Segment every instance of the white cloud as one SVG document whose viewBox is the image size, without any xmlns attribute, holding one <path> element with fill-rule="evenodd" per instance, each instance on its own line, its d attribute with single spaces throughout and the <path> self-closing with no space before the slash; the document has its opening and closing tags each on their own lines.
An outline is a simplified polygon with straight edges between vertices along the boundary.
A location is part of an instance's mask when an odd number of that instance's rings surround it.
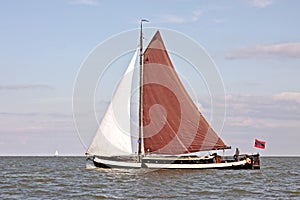
<svg viewBox="0 0 300 200">
<path fill-rule="evenodd" d="M 239 117 L 229 117 L 227 118 L 226 119 L 226 125 L 237 127 L 248 127 L 261 129 L 264 128 L 299 128 L 299 121 L 297 120 L 287 120 L 289 121 L 277 119 L 259 118 L 260 117 L 255 118 L 247 117 L 243 118 Z"/>
<path fill-rule="evenodd" d="M 300 92 L 282 92 L 284 93 L 280 93 L 273 96 L 273 97 L 275 100 L 279 100 L 286 101 L 294 103 L 299 103 L 300 105 Z"/>
<path fill-rule="evenodd" d="M 182 17 L 174 15 L 161 15 L 159 18 L 160 23 L 183 23 L 187 20 Z"/>
<path fill-rule="evenodd" d="M 208 108 L 211 106 L 206 105 L 205 107 L 202 103 L 198 102 L 194 105 L 196 105 L 198 109 L 202 114 L 204 113 L 208 114 L 206 113 L 210 113 L 211 110 Z"/>
<path fill-rule="evenodd" d="M 226 98 L 227 104 L 227 115 L 226 119 L 225 126 L 236 127 L 256 128 L 260 129 L 265 128 L 293 128 L 297 127 L 300 128 L 299 119 L 300 121 L 300 92 L 283 92 L 277 94 L 266 96 L 237 95 L 230 95 Z"/>
<path fill-rule="evenodd" d="M 269 0 L 247 0 L 247 1 L 251 6 L 259 8 L 264 8 L 268 6 L 272 5 L 273 1 Z"/>
<path fill-rule="evenodd" d="M 193 11 L 192 21 L 198 21 L 202 13 L 203 12 L 199 9 Z"/>
<path fill-rule="evenodd" d="M 226 124 L 231 125 L 229 126 L 242 127 L 253 127 L 257 128 L 262 127 L 268 125 L 264 122 L 260 120 L 262 119 L 257 119 L 249 117 L 242 117 L 238 116 L 240 117 L 227 117 L 226 120 Z"/>
<path fill-rule="evenodd" d="M 158 23 L 176 23 L 178 24 L 191 22 L 195 22 L 199 20 L 202 14 L 202 13 L 200 9 L 197 9 L 193 11 L 191 16 L 182 16 L 170 14 L 166 14 L 158 16 L 159 17 L 155 20 Z"/>
<path fill-rule="evenodd" d="M 20 90 L 37 89 L 52 89 L 54 88 L 50 86 L 45 84 L 13 84 L 9 85 L 0 85 L 0 91 L 3 90 Z"/>
<path fill-rule="evenodd" d="M 280 44 L 266 45 L 261 45 L 250 47 L 243 48 L 235 50 L 226 54 L 226 58 L 232 59 L 251 58 L 279 58 L 277 59 L 286 58 L 300 58 L 300 43 L 278 43 Z"/>
<path fill-rule="evenodd" d="M 97 6 L 99 4 L 98 0 L 69 0 L 68 2 L 71 4 L 76 5 L 80 5 L 93 6 Z"/>
<path fill-rule="evenodd" d="M 34 133 L 32 132 L 38 133 L 41 131 L 65 131 L 70 132 L 74 130 L 73 117 L 71 113 L 67 113 L 53 112 L 49 113 L 35 112 L 0 112 L 0 121 L 4 122 L 0 129 L 0 133 L 28 133 Z"/>
</svg>

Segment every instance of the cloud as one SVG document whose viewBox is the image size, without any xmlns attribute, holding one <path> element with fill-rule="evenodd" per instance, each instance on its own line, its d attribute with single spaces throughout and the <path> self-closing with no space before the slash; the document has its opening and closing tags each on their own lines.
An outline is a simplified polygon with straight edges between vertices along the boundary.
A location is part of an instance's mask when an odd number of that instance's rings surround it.
<svg viewBox="0 0 300 200">
<path fill-rule="evenodd" d="M 239 117 L 229 117 L 227 118 L 226 119 L 226 125 L 228 125 L 232 127 L 236 127 L 253 128 L 259 129 L 272 128 L 299 128 L 298 120 L 285 120 L 277 119 L 259 118 L 260 117 L 255 118 L 247 117 L 243 118 Z"/>
<path fill-rule="evenodd" d="M 32 133 L 40 133 L 50 131 L 48 132 L 54 131 L 52 132 L 63 131 L 70 132 L 74 131 L 73 118 L 72 113 L 49 112 L 51 113 L 33 112 L 0 112 L 0 121 L 4 124 L 0 128 L 0 133 L 25 133 L 23 134 Z"/>
<path fill-rule="evenodd" d="M 179 24 L 184 23 L 195 22 L 199 20 L 202 13 L 200 9 L 197 9 L 193 11 L 191 16 L 186 16 L 188 17 L 181 16 L 170 14 L 166 14 L 158 16 L 159 17 L 155 20 L 154 21 L 158 23 L 175 23 Z"/>
<path fill-rule="evenodd" d="M 10 117 L 23 116 L 27 117 L 36 116 L 40 114 L 38 113 L 33 112 L 29 113 L 21 113 L 5 112 L 0 112 L 0 117 Z"/>
<path fill-rule="evenodd" d="M 0 91 L 3 90 L 22 90 L 39 89 L 52 89 L 54 88 L 50 86 L 45 84 L 13 84 L 9 85 L 0 85 Z"/>
<path fill-rule="evenodd" d="M 69 0 L 69 2 L 68 0 L 69 4 L 78 5 L 93 6 L 95 6 L 99 5 L 99 4 L 98 0 Z"/>
<path fill-rule="evenodd" d="M 269 0 L 246 0 L 248 3 L 249 4 L 254 7 L 260 8 L 264 8 L 273 4 L 273 1 Z"/>
<path fill-rule="evenodd" d="M 299 119 L 300 121 L 300 92 L 284 92 L 276 94 L 265 96 L 241 95 L 230 95 L 226 98 L 227 104 L 227 114 L 225 126 L 235 127 L 258 128 L 287 128 L 296 127 L 300 128 Z"/>
<path fill-rule="evenodd" d="M 225 55 L 227 59 L 238 59 L 257 58 L 276 58 L 280 59 L 285 58 L 294 58 L 299 59 L 300 57 L 300 43 L 278 43 L 280 44 L 266 45 L 261 45 L 250 47 L 243 48 L 230 52 Z"/>
<path fill-rule="evenodd" d="M 198 21 L 202 13 L 203 12 L 199 9 L 197 9 L 193 11 L 192 21 Z"/>
<path fill-rule="evenodd" d="M 298 92 L 282 92 L 284 93 L 280 93 L 273 96 L 274 99 L 277 100 L 289 102 L 293 103 L 297 103 L 300 104 L 300 93 Z"/>
<path fill-rule="evenodd" d="M 182 17 L 174 15 L 166 14 L 164 15 L 162 15 L 160 16 L 158 21 L 160 21 L 160 23 L 182 23 L 187 22 L 185 21 L 187 20 Z"/>
<path fill-rule="evenodd" d="M 48 113 L 38 112 L 18 112 L 20 113 L 14 112 L 0 112 L 0 117 L 23 117 L 27 118 L 34 117 L 51 117 L 57 119 L 64 119 L 62 118 L 68 119 L 72 119 L 72 114 L 67 114 L 55 112 Z"/>
</svg>

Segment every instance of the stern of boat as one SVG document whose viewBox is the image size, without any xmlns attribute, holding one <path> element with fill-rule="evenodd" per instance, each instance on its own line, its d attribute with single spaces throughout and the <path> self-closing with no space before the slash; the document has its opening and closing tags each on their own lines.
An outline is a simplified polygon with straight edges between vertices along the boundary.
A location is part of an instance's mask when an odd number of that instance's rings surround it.
<svg viewBox="0 0 300 200">
<path fill-rule="evenodd" d="M 252 160 L 252 169 L 260 169 L 260 155 L 259 154 L 256 154 L 252 155 L 251 162 Z"/>
<path fill-rule="evenodd" d="M 246 169 L 260 169 L 260 155 L 258 154 L 254 154 L 252 155 L 245 155 L 246 164 L 245 165 L 243 168 Z"/>
</svg>

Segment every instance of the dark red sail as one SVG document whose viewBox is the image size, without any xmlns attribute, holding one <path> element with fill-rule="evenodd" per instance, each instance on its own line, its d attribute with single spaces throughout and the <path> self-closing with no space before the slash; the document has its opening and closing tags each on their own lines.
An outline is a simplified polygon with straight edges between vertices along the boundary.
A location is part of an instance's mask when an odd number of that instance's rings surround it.
<svg viewBox="0 0 300 200">
<path fill-rule="evenodd" d="M 159 31 L 157 31 L 144 53 L 143 81 L 142 98 L 142 121 L 144 141 L 144 149 L 145 153 L 170 154 L 178 154 L 194 152 L 204 150 L 223 149 L 227 147 L 210 126 L 200 112 L 191 99 L 180 80 L 174 68 L 164 44 Z"/>
</svg>

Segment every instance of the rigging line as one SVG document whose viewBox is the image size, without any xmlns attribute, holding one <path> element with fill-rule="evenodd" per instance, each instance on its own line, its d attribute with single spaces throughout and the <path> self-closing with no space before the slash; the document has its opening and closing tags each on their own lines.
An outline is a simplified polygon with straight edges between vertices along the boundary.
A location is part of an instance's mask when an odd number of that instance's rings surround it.
<svg viewBox="0 0 300 200">
<path fill-rule="evenodd" d="M 186 147 L 180 139 L 177 134 L 173 129 L 171 125 L 169 123 L 165 116 L 162 117 L 164 117 L 167 124 L 171 129 L 175 136 L 175 137 L 180 144 L 185 150 L 187 153 L 191 153 Z"/>
</svg>

